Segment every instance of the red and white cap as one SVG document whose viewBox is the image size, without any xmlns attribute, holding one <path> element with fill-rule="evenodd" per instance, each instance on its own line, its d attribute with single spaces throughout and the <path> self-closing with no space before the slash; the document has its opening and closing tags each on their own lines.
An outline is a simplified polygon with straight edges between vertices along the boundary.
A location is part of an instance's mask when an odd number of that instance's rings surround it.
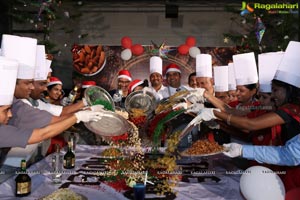
<svg viewBox="0 0 300 200">
<path fill-rule="evenodd" d="M 87 88 L 91 86 L 96 86 L 96 82 L 94 81 L 83 81 L 82 84 L 82 88 Z"/>
<path fill-rule="evenodd" d="M 62 82 L 59 78 L 55 77 L 50 77 L 50 82 L 46 85 L 49 86 L 53 85 L 58 84 L 62 85 Z"/>
<path fill-rule="evenodd" d="M 129 93 L 130 93 L 138 86 L 143 84 L 145 82 L 139 79 L 136 79 L 132 81 L 129 85 Z"/>
<path fill-rule="evenodd" d="M 181 73 L 180 67 L 177 65 L 173 63 L 169 64 L 166 68 L 166 74 L 169 72 L 177 72 Z"/>
<path fill-rule="evenodd" d="M 119 70 L 118 76 L 118 80 L 120 78 L 124 78 L 130 80 L 128 81 L 132 81 L 132 77 L 130 72 L 127 70 L 121 70 L 120 72 Z"/>
</svg>

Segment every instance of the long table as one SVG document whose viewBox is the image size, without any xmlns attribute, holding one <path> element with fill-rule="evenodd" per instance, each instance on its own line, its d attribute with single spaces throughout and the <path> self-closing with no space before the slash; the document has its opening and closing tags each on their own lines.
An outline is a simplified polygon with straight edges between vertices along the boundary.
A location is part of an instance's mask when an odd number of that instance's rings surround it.
<svg viewBox="0 0 300 200">
<path fill-rule="evenodd" d="M 76 166 L 75 170 L 67 170 L 62 176 L 62 184 L 52 184 L 52 175 L 48 172 L 52 170 L 51 164 L 52 156 L 51 154 L 42 160 L 34 164 L 28 168 L 29 175 L 31 176 L 32 182 L 32 190 L 30 195 L 26 197 L 20 198 L 29 200 L 38 199 L 50 194 L 59 188 L 63 184 L 68 185 L 68 187 L 75 192 L 81 194 L 90 200 L 103 199 L 128 199 L 123 195 L 122 191 L 117 191 L 108 185 L 102 182 L 98 184 L 85 185 L 67 184 L 71 182 L 67 178 L 71 175 L 79 172 L 74 172 L 81 168 L 82 164 L 84 164 L 86 160 L 92 157 L 99 156 L 100 154 L 107 146 L 77 145 L 75 152 L 76 152 Z M 213 176 L 218 178 L 218 183 L 213 179 L 208 178 L 207 173 L 204 177 L 203 182 L 199 182 L 194 178 L 190 178 L 188 182 L 179 182 L 177 186 L 173 189 L 176 193 L 176 199 L 182 200 L 183 199 L 205 199 L 209 200 L 214 199 L 229 199 L 236 200 L 243 199 L 239 191 L 239 180 L 242 172 L 233 166 L 230 159 L 220 154 L 220 155 L 209 158 L 207 158 L 210 164 L 208 173 L 213 175 Z M 19 199 L 14 196 L 15 185 L 14 176 L 0 184 L 0 199 L 13 199 L 11 200 Z M 181 162 L 190 162 L 191 160 L 184 160 Z M 191 162 L 195 162 L 198 160 L 193 160 Z"/>
</svg>

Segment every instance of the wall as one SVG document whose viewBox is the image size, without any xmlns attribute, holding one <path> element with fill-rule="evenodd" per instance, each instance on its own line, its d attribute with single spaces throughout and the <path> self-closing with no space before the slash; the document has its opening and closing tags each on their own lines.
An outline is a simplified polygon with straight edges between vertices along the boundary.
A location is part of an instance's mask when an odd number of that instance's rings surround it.
<svg viewBox="0 0 300 200">
<path fill-rule="evenodd" d="M 50 35 L 51 40 L 57 44 L 57 48 L 60 50 L 53 64 L 54 75 L 62 79 L 64 83 L 64 88 L 68 89 L 72 87 L 72 55 L 70 49 L 74 43 L 83 44 L 120 45 L 120 41 L 123 36 L 128 36 L 132 38 L 133 42 L 145 45 L 151 45 L 151 40 L 159 45 L 163 42 L 171 46 L 178 46 L 184 43 L 187 36 L 194 36 L 197 40 L 197 46 L 204 47 L 231 46 L 232 44 L 225 44 L 223 34 L 233 29 L 238 29 L 229 21 L 233 14 L 224 11 L 225 3 L 209 3 L 209 1 L 201 1 L 201 3 L 190 3 L 198 1 L 191 1 L 188 3 L 179 3 L 179 14 L 178 18 L 165 18 L 165 3 L 151 3 L 147 2 L 135 3 L 130 2 L 126 4 L 122 3 L 117 3 L 85 2 L 81 5 L 77 5 L 76 1 L 72 3 L 64 2 L 61 9 L 65 18 L 58 20 L 51 25 L 52 31 Z M 68 15 L 75 15 L 79 13 L 83 15 L 75 19 L 67 18 Z M 228 4 L 226 5 L 238 7 L 241 4 Z M 66 30 L 73 30 L 66 34 Z M 89 34 L 85 37 L 80 37 L 86 34 Z"/>
</svg>

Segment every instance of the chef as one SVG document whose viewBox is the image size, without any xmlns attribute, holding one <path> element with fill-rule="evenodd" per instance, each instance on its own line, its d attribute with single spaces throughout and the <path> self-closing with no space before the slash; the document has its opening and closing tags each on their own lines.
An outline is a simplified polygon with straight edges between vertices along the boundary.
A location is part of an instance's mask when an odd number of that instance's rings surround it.
<svg viewBox="0 0 300 200">
<path fill-rule="evenodd" d="M 0 167 L 1 167 L 6 157 L 7 153 L 10 149 L 10 147 L 24 147 L 28 144 L 31 144 L 40 142 L 43 140 L 57 135 L 77 122 L 84 121 L 97 120 L 101 119 L 101 114 L 97 112 L 87 111 L 81 111 L 59 122 L 50 125 L 43 128 L 22 128 L 14 126 L 8 125 L 8 121 L 12 118 L 11 106 L 13 102 L 14 92 L 18 70 L 19 64 L 17 61 L 10 59 L 5 58 L 1 56 L 0 59 L 0 156 Z M 21 157 L 18 161 L 19 164 L 22 158 Z"/>
</svg>

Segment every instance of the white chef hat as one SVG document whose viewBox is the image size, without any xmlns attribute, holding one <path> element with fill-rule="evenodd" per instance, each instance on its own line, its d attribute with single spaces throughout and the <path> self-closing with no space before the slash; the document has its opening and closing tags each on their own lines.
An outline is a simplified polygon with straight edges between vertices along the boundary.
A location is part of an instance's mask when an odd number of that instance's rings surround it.
<svg viewBox="0 0 300 200">
<path fill-rule="evenodd" d="M 214 88 L 216 92 L 224 92 L 228 91 L 228 66 L 215 66 L 214 68 L 213 66 L 214 74 Z"/>
<path fill-rule="evenodd" d="M 150 74 L 155 73 L 155 72 L 160 74 L 161 76 L 162 74 L 162 68 L 163 62 L 161 58 L 157 56 L 152 56 L 150 59 Z"/>
<path fill-rule="evenodd" d="M 258 57 L 259 85 L 259 89 L 261 93 L 262 92 L 271 93 L 272 91 L 271 83 L 277 69 L 281 61 L 284 54 L 284 52 L 271 52 L 269 53 L 259 54 Z"/>
<path fill-rule="evenodd" d="M 275 74 L 274 79 L 287 83 L 294 86 L 298 88 L 300 88 L 300 54 L 299 56 L 300 48 L 300 42 L 292 41 L 290 41 L 288 45 L 281 61 L 279 65 Z"/>
<path fill-rule="evenodd" d="M 52 61 L 53 60 L 46 59 L 46 64 L 49 69 L 48 72 L 52 72 L 53 71 L 51 67 Z"/>
<path fill-rule="evenodd" d="M 19 63 L 15 60 L 10 59 L 0 56 L 0 106 L 3 105 L 10 105 L 12 104 L 15 88 L 17 75 L 18 71 Z"/>
<path fill-rule="evenodd" d="M 209 54 L 199 54 L 197 55 L 196 56 L 196 77 L 208 77 L 212 78 L 212 56 Z"/>
<path fill-rule="evenodd" d="M 37 43 L 37 39 L 26 37 L 19 37 L 19 36 L 3 34 L 2 37 L 1 50 L 2 48 L 2 54 L 4 57 L 16 60 L 19 62 L 19 66 L 17 78 L 20 79 L 33 79 L 34 77 L 35 69 L 36 53 Z"/>
<path fill-rule="evenodd" d="M 236 81 L 235 76 L 234 67 L 233 63 L 228 63 L 228 90 L 236 90 Z"/>
<path fill-rule="evenodd" d="M 258 76 L 256 64 L 255 57 L 253 52 L 249 53 L 248 53 L 233 55 L 233 59 L 234 69 L 236 81 L 236 85 L 243 85 L 254 84 L 258 82 Z"/>
<path fill-rule="evenodd" d="M 47 80 L 47 76 L 49 71 L 50 66 L 48 65 L 47 65 L 46 61 L 45 46 L 43 45 L 37 45 L 36 56 L 36 62 L 35 73 L 34 80 Z"/>
</svg>

